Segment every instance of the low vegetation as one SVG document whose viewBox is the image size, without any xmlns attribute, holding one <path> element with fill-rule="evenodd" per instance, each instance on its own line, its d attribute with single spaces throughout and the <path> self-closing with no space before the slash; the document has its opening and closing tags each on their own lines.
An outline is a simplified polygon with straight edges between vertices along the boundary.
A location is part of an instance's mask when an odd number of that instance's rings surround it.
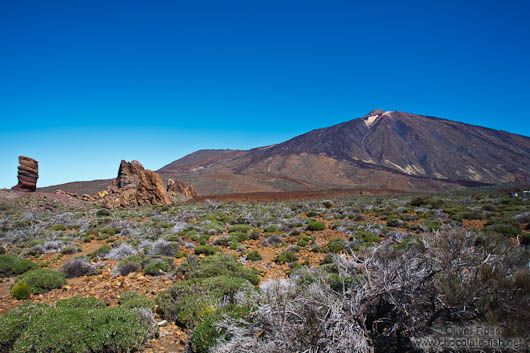
<svg viewBox="0 0 530 353">
<path fill-rule="evenodd" d="M 530 202 L 499 190 L 485 190 L 421 195 L 362 196 L 340 199 L 261 203 L 224 203 L 206 202 L 107 210 L 96 208 L 74 209 L 51 203 L 40 209 L 11 204 L 0 207 L 0 284 L 10 296 L 0 316 L 0 352 L 130 352 L 143 350 L 150 339 L 157 337 L 156 320 L 163 323 L 163 332 L 186 331 L 183 341 L 189 353 L 210 352 L 388 352 L 421 351 L 420 345 L 448 325 L 467 327 L 482 325 L 501 328 L 504 336 L 525 337 L 530 326 L 529 312 Z M 83 296 L 92 295 L 93 287 L 104 301 Z M 164 333 L 159 340 L 169 340 L 172 334 Z"/>
<path fill-rule="evenodd" d="M 42 304 L 25 303 L 10 311 L 0 317 L 0 348 L 2 352 L 26 353 L 31 352 L 77 352 L 81 353 L 100 352 L 131 352 L 140 348 L 151 336 L 156 335 L 157 329 L 153 322 L 146 322 L 139 311 L 121 306 L 115 307 L 108 307 L 94 298 L 74 298 L 60 301 L 53 307 Z"/>
</svg>

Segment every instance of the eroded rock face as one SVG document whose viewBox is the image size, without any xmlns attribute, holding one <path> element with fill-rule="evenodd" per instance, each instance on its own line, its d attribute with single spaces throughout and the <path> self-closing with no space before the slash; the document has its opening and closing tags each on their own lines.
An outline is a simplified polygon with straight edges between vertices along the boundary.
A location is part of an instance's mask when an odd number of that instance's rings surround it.
<svg viewBox="0 0 530 353">
<path fill-rule="evenodd" d="M 144 168 L 138 161 L 134 160 L 131 162 L 127 162 L 124 160 L 122 160 L 118 172 L 118 176 L 116 180 L 116 184 L 119 189 L 124 188 L 128 186 L 135 187 L 140 184 L 141 174 L 146 171 Z"/>
<path fill-rule="evenodd" d="M 31 158 L 23 156 L 19 156 L 18 177 L 18 184 L 11 189 L 16 190 L 30 192 L 35 192 L 38 178 L 38 162 Z"/>
<path fill-rule="evenodd" d="M 168 180 L 167 187 L 167 191 L 170 197 L 172 198 L 176 198 L 179 194 L 183 195 L 187 198 L 194 198 L 198 196 L 199 196 L 198 192 L 194 189 L 192 185 L 186 186 L 182 181 L 178 180 L 174 180 L 170 178 Z"/>
<path fill-rule="evenodd" d="M 127 162 L 122 159 L 119 169 L 117 177 L 105 192 L 98 193 L 95 197 L 100 197 L 100 202 L 105 208 L 122 207 L 131 207 L 145 205 L 166 205 L 171 203 L 161 178 L 158 174 L 150 170 L 146 170 L 138 161 Z"/>
</svg>

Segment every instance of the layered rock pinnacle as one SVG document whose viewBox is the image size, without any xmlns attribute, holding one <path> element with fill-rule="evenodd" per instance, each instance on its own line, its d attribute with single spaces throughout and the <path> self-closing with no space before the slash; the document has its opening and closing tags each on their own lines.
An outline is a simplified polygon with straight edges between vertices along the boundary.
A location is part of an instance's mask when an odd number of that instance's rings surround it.
<svg viewBox="0 0 530 353">
<path fill-rule="evenodd" d="M 31 158 L 24 156 L 19 156 L 18 177 L 18 184 L 11 189 L 15 190 L 29 192 L 35 192 L 38 178 L 38 162 Z"/>
</svg>

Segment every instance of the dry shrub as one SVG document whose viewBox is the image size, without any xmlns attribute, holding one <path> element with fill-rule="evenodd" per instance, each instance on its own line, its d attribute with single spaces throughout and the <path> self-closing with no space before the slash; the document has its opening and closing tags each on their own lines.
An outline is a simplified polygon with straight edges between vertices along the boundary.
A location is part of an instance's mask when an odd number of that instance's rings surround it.
<svg viewBox="0 0 530 353">
<path fill-rule="evenodd" d="M 213 351 L 217 353 L 284 352 L 344 352 L 389 352 L 420 351 L 415 343 L 422 338 L 431 335 L 435 326 L 457 324 L 463 325 L 496 324 L 512 334 L 525 335 L 524 329 L 530 327 L 529 306 L 530 300 L 528 251 L 493 237 L 483 240 L 478 246 L 476 234 L 460 228 L 445 228 L 437 232 L 425 234 L 421 240 L 423 246 L 399 247 L 387 243 L 349 256 L 335 256 L 334 260 L 338 274 L 330 274 L 320 269 L 302 270 L 287 280 L 278 280 L 262 285 L 263 293 L 256 303 L 257 308 L 248 322 L 226 319 L 218 323 L 218 329 L 225 334 Z"/>
</svg>

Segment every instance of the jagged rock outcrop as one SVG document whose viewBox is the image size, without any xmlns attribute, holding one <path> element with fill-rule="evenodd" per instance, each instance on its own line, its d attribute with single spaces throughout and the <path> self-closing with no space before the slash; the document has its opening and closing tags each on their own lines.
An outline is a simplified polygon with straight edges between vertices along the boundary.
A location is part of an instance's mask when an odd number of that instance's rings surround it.
<svg viewBox="0 0 530 353">
<path fill-rule="evenodd" d="M 31 158 L 24 156 L 19 156 L 18 177 L 18 184 L 11 189 L 28 192 L 36 192 L 36 186 L 39 175 L 38 174 L 38 162 Z"/>
<path fill-rule="evenodd" d="M 138 161 L 134 160 L 131 162 L 127 162 L 122 159 L 118 172 L 118 176 L 116 179 L 116 186 L 120 189 L 124 188 L 128 186 L 135 187 L 141 183 L 141 177 L 142 173 L 146 171 L 142 165 Z"/>
<path fill-rule="evenodd" d="M 198 193 L 192 185 L 186 186 L 182 181 L 178 180 L 174 180 L 170 178 L 168 180 L 167 187 L 167 191 L 170 198 L 176 198 L 179 194 L 183 195 L 187 198 L 194 198 L 200 195 Z"/>
<path fill-rule="evenodd" d="M 107 190 L 94 195 L 95 198 L 99 198 L 99 203 L 107 208 L 122 207 L 131 207 L 143 205 L 165 205 L 170 204 L 170 200 L 161 178 L 158 174 L 150 170 L 146 169 L 137 161 L 127 162 L 122 159 L 119 169 L 117 177 Z"/>
<path fill-rule="evenodd" d="M 141 163 L 135 160 L 129 162 L 122 160 L 119 167 L 118 175 L 106 189 L 91 195 L 85 193 L 80 196 L 78 194 L 61 190 L 56 190 L 56 194 L 63 195 L 84 201 L 93 202 L 106 208 L 127 207 L 132 207 L 144 205 L 167 205 L 173 202 L 185 201 L 199 196 L 198 192 L 190 185 L 186 185 L 182 181 L 169 179 L 168 184 L 166 188 L 159 174 L 150 170 L 144 168 Z"/>
</svg>

